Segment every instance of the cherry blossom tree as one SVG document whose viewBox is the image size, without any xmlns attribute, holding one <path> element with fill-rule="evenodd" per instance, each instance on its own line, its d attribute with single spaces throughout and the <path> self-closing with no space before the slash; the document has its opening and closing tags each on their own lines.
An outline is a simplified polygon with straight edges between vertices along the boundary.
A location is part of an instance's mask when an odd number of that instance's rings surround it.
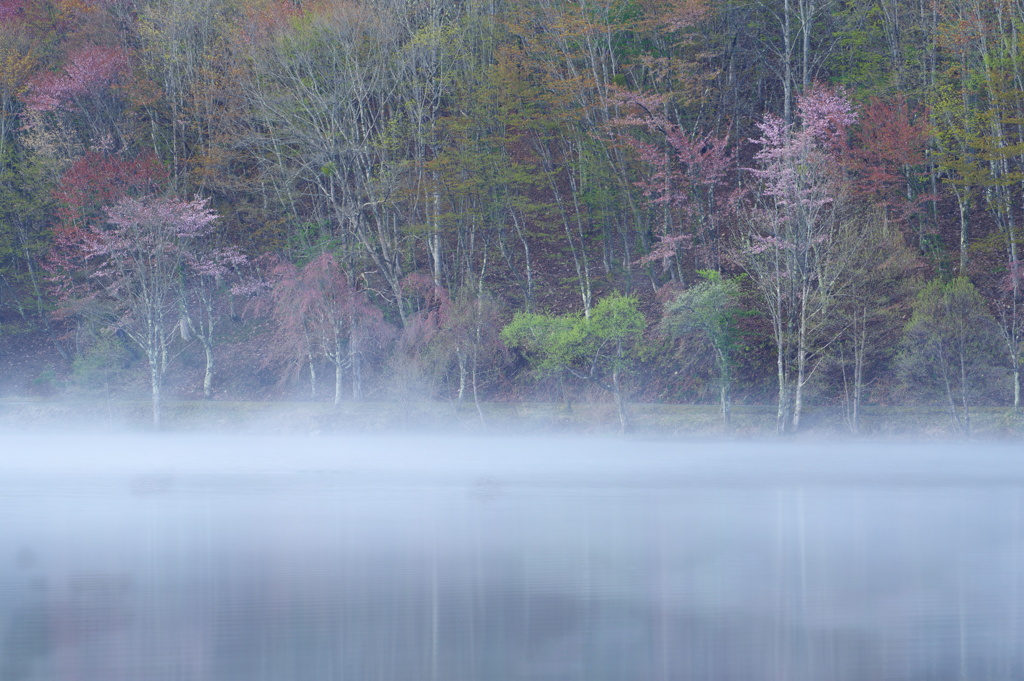
<svg viewBox="0 0 1024 681">
<path fill-rule="evenodd" d="M 118 48 L 95 45 L 86 45 L 70 53 L 61 72 L 46 71 L 39 74 L 29 82 L 28 90 L 24 98 L 27 109 L 34 111 L 53 111 L 72 107 L 78 100 L 102 92 L 128 71 L 128 56 Z"/>
<path fill-rule="evenodd" d="M 81 231 L 77 242 L 83 267 L 92 267 L 87 276 L 65 292 L 69 295 L 87 296 L 101 303 L 109 324 L 137 345 L 145 355 L 149 365 L 154 428 L 160 426 L 164 377 L 170 361 L 170 348 L 176 323 L 181 282 L 190 264 L 194 272 L 210 274 L 226 259 L 196 250 L 198 243 L 212 232 L 217 216 L 202 199 L 187 201 L 174 198 L 143 198 L 125 197 L 106 210 L 108 225 Z"/>
<path fill-rule="evenodd" d="M 82 146 L 103 146 L 127 149 L 132 147 L 130 130 L 131 120 L 124 115 L 128 102 L 129 88 L 114 86 L 127 84 L 130 67 L 129 55 L 119 47 L 88 44 L 71 50 L 66 56 L 60 69 L 40 71 L 28 81 L 26 89 L 21 97 L 26 109 L 25 127 L 42 140 L 53 139 L 50 143 L 43 142 L 41 147 L 54 147 L 48 152 L 58 156 L 75 155 Z"/>
<path fill-rule="evenodd" d="M 843 214 L 847 182 L 838 159 L 846 143 L 847 130 L 856 120 L 856 113 L 843 91 L 816 86 L 798 98 L 796 108 L 800 123 L 787 124 L 784 119 L 768 113 L 758 126 L 763 136 L 753 141 L 760 147 L 755 156 L 759 166 L 750 171 L 760 183 L 761 199 L 747 216 L 747 229 L 740 257 L 755 286 L 759 289 L 771 322 L 777 352 L 778 402 L 777 427 L 780 432 L 794 432 L 799 426 L 805 388 L 828 341 L 826 337 L 832 300 L 849 279 L 856 240 L 846 233 L 853 227 Z"/>
</svg>

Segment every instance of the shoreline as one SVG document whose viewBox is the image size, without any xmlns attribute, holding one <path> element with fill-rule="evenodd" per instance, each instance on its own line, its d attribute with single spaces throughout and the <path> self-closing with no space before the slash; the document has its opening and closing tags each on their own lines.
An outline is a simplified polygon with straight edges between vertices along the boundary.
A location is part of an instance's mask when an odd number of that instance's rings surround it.
<svg viewBox="0 0 1024 681">
<path fill-rule="evenodd" d="M 570 413 L 560 404 L 531 402 L 481 403 L 482 419 L 473 403 L 464 403 L 460 409 L 448 402 L 346 402 L 339 405 L 323 402 L 280 402 L 175 400 L 164 402 L 161 431 L 264 434 L 423 433 L 439 434 L 552 435 L 618 436 L 618 427 L 613 403 L 575 404 Z M 732 428 L 723 427 L 717 405 L 635 404 L 630 406 L 631 427 L 625 437 L 674 438 L 756 439 L 931 440 L 962 439 L 969 436 L 955 431 L 944 408 L 927 406 L 897 407 L 874 406 L 863 409 L 861 432 L 852 433 L 841 408 L 822 408 L 806 411 L 802 430 L 782 437 L 775 432 L 775 405 L 734 405 Z M 152 431 L 150 404 L 147 400 L 108 400 L 25 398 L 0 398 L 0 430 L 68 430 Z M 972 411 L 973 430 L 968 439 L 1016 440 L 1024 437 L 1024 415 L 1005 407 L 979 407 Z"/>
</svg>

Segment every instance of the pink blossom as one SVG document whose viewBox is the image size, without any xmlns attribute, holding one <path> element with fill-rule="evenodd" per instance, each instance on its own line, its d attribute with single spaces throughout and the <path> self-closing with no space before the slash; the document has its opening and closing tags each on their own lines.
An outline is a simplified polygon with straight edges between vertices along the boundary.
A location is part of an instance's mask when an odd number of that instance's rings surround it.
<svg viewBox="0 0 1024 681">
<path fill-rule="evenodd" d="M 816 211 L 827 205 L 833 200 L 840 170 L 837 155 L 846 140 L 848 127 L 856 122 L 857 116 L 843 90 L 816 86 L 797 99 L 797 110 L 801 125 L 787 124 L 778 116 L 767 114 L 757 126 L 763 135 L 752 141 L 762 148 L 754 155 L 760 166 L 750 171 L 763 182 L 765 194 L 773 198 L 779 207 L 789 211 L 800 210 Z"/>
<path fill-rule="evenodd" d="M 34 111 L 52 111 L 68 107 L 77 98 L 98 93 L 110 86 L 116 79 L 127 72 L 129 67 L 127 56 L 121 49 L 99 46 L 87 46 L 78 49 L 69 54 L 61 73 L 47 72 L 38 75 L 30 81 L 28 91 L 24 98 L 27 107 Z"/>
</svg>

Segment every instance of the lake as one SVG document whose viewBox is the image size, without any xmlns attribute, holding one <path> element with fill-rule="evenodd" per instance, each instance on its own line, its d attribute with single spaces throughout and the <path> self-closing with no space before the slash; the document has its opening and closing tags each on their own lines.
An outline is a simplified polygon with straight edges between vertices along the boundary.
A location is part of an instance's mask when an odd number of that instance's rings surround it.
<svg viewBox="0 0 1024 681">
<path fill-rule="evenodd" d="M 0 681 L 303 681 L 307 680 L 456 681 L 552 680 L 841 681 L 1007 680 L 1024 678 L 1024 452 L 1019 443 L 697 442 L 556 438 L 286 437 L 0 433 Z"/>
</svg>

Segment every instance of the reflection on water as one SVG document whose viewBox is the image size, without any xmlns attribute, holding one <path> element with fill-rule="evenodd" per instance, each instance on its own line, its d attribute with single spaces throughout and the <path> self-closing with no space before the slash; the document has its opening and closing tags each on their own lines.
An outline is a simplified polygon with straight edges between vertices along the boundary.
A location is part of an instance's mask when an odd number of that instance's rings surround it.
<svg viewBox="0 0 1024 681">
<path fill-rule="evenodd" d="M 1024 679 L 1024 470 L 1015 445 L 699 444 L 618 441 L 337 438 L 57 437 L 0 435 L 0 681 L 542 680 L 877 681 Z"/>
</svg>

